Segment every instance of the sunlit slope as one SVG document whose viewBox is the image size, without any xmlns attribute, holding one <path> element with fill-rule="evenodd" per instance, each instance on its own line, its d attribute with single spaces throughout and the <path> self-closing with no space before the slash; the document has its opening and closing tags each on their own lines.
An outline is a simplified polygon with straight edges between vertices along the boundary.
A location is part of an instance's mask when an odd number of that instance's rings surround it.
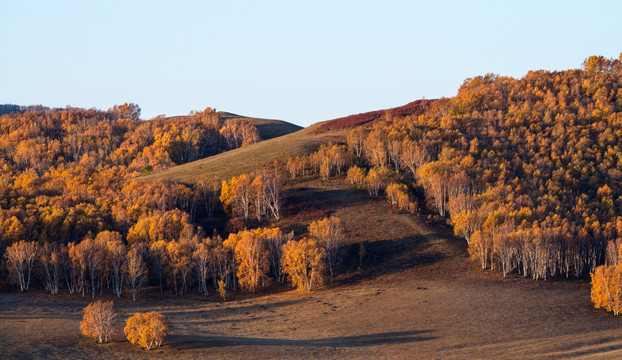
<svg viewBox="0 0 622 360">
<path fill-rule="evenodd" d="M 264 141 L 248 146 L 223 153 L 207 158 L 173 167 L 164 171 L 148 176 L 142 179 L 150 180 L 161 178 L 191 184 L 206 176 L 215 176 L 223 179 L 245 173 L 250 173 L 262 167 L 271 165 L 274 161 L 285 161 L 289 158 L 297 156 L 307 155 L 317 149 L 321 143 L 330 141 L 337 142 L 343 142 L 348 131 L 355 127 L 362 126 L 370 126 L 373 122 L 378 121 L 388 114 L 394 116 L 418 115 L 426 111 L 435 100 L 420 100 L 398 107 L 364 113 L 317 123 L 307 128 L 303 129 L 296 125 L 281 121 L 246 117 L 224 112 L 219 113 L 223 119 L 241 118 L 249 120 L 258 128 L 261 137 Z"/>
<path fill-rule="evenodd" d="M 161 178 L 191 184 L 204 177 L 215 176 L 224 179 L 244 173 L 249 173 L 271 164 L 275 161 L 285 161 L 291 157 L 306 155 L 316 150 L 321 143 L 329 141 L 339 142 L 344 140 L 347 130 L 339 130 L 315 134 L 314 130 L 319 124 L 312 126 L 290 134 L 262 141 L 258 143 L 226 152 L 203 159 L 173 167 L 162 172 L 151 175 L 143 179 L 150 180 Z M 266 129 L 270 129 L 271 124 L 267 123 Z"/>
</svg>

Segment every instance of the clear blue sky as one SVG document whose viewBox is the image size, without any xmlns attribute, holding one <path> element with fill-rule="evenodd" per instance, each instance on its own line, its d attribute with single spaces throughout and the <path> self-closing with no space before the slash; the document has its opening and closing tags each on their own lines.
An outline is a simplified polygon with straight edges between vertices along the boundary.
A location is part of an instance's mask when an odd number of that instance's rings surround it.
<svg viewBox="0 0 622 360">
<path fill-rule="evenodd" d="M 621 2 L 613 1 L 290 1 L 55 1 L 0 0 L 0 103 L 41 104 L 54 107 L 73 106 L 105 109 L 122 102 L 135 102 L 141 106 L 144 119 L 160 114 L 177 115 L 209 106 L 240 114 L 281 119 L 305 126 L 315 122 L 345 115 L 401 105 L 417 99 L 453 96 L 465 78 L 490 73 L 519 77 L 532 69 L 560 70 L 579 67 L 585 57 L 596 54 L 617 58 L 622 50 Z"/>
</svg>

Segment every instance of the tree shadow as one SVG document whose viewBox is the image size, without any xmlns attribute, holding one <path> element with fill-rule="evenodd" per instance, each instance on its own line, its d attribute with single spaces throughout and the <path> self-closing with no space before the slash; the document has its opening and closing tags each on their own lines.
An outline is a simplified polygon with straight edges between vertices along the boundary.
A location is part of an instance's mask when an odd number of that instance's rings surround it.
<svg viewBox="0 0 622 360">
<path fill-rule="evenodd" d="M 316 209 L 332 212 L 336 209 L 357 204 L 373 201 L 366 193 L 360 190 L 344 188 L 342 189 L 327 189 L 312 187 L 299 187 L 285 193 L 284 207 L 283 212 L 284 216 L 294 216 L 306 207 L 312 207 Z"/>
<path fill-rule="evenodd" d="M 268 338 L 225 336 L 177 335 L 171 336 L 167 341 L 169 346 L 181 349 L 196 349 L 214 347 L 237 346 L 268 346 L 291 347 L 327 347 L 338 348 L 361 347 L 409 343 L 433 340 L 439 337 L 430 335 L 435 330 L 419 330 L 417 331 L 407 331 L 391 332 L 363 335 L 300 340 Z"/>
<path fill-rule="evenodd" d="M 429 237 L 425 235 L 416 235 L 398 239 L 382 240 L 371 242 L 349 244 L 342 249 L 342 260 L 337 270 L 339 274 L 343 274 L 335 279 L 335 283 L 346 283 L 350 284 L 374 278 L 436 263 L 445 259 L 449 256 L 443 249 L 437 249 L 427 248 L 430 241 Z M 360 251 L 361 243 L 364 247 L 363 265 L 361 268 Z"/>
<path fill-rule="evenodd" d="M 300 299 L 266 303 L 264 304 L 251 304 L 239 306 L 235 306 L 238 302 L 224 303 L 232 305 L 216 308 L 212 308 L 205 310 L 200 310 L 188 311 L 188 309 L 184 309 L 176 311 L 164 311 L 165 315 L 170 316 L 184 315 L 191 314 L 193 319 L 206 319 L 206 321 L 216 321 L 215 319 L 241 314 L 248 315 L 261 312 L 270 312 L 274 313 L 278 308 L 297 304 L 304 301 L 308 301 L 308 299 L 304 299 Z"/>
</svg>

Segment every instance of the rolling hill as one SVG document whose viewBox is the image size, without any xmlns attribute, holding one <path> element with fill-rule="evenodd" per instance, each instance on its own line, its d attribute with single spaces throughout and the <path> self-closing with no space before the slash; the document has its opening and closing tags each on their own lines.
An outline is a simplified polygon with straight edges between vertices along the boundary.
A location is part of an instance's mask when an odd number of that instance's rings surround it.
<svg viewBox="0 0 622 360">
<path fill-rule="evenodd" d="M 353 115 L 320 122 L 304 129 L 296 125 L 278 120 L 269 120 L 250 117 L 244 117 L 229 113 L 220 113 L 225 119 L 234 118 L 242 118 L 247 119 L 257 127 L 261 137 L 264 141 L 248 146 L 236 149 L 213 156 L 170 168 L 166 170 L 143 178 L 145 180 L 165 179 L 193 185 L 202 176 L 214 176 L 222 178 L 227 178 L 252 171 L 277 161 L 284 161 L 292 157 L 307 155 L 317 149 L 320 144 L 331 141 L 336 143 L 343 142 L 348 131 L 357 126 L 369 126 L 375 121 L 382 119 L 386 114 L 403 117 L 410 115 L 420 115 L 428 109 L 435 100 L 418 100 L 402 106 Z"/>
</svg>

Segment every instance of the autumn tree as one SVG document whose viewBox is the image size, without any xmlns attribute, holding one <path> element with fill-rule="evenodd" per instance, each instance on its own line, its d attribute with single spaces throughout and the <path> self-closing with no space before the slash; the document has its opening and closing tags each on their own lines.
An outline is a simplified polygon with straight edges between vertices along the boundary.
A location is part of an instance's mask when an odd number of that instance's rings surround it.
<svg viewBox="0 0 622 360">
<path fill-rule="evenodd" d="M 388 162 L 388 157 L 386 141 L 386 133 L 383 129 L 375 129 L 368 134 L 364 142 L 363 149 L 365 157 L 368 161 L 373 167 L 380 168 L 386 166 Z"/>
<path fill-rule="evenodd" d="M 239 233 L 230 235 L 227 241 L 235 243 L 234 253 L 237 267 L 236 272 L 240 286 L 244 289 L 256 293 L 257 288 L 265 284 L 268 280 L 268 273 L 270 265 L 269 258 L 269 252 L 266 246 L 266 241 L 265 237 L 266 233 L 270 229 L 259 228 L 259 229 L 243 231 Z"/>
<path fill-rule="evenodd" d="M 437 161 L 433 162 L 427 163 L 420 167 L 418 171 L 418 175 L 422 182 L 426 191 L 426 194 L 433 199 L 435 208 L 441 216 L 445 216 L 446 208 L 446 204 L 448 196 L 449 175 L 446 165 L 442 162 Z"/>
<path fill-rule="evenodd" d="M 183 295 L 187 290 L 188 277 L 194 266 L 192 259 L 194 244 L 187 242 L 171 241 L 166 246 L 166 253 L 167 269 L 173 283 L 174 290 L 177 295 Z"/>
<path fill-rule="evenodd" d="M 355 165 L 351 167 L 350 167 L 347 172 L 346 179 L 350 184 L 359 188 L 363 187 L 365 183 L 366 174 L 365 169 L 359 167 Z"/>
<path fill-rule="evenodd" d="M 429 153 L 425 147 L 421 145 L 410 139 L 406 138 L 402 144 L 401 165 L 408 170 L 409 170 L 413 177 L 416 177 L 417 171 L 423 164 L 427 163 L 430 159 Z"/>
<path fill-rule="evenodd" d="M 60 261 L 62 268 L 63 273 L 63 277 L 67 286 L 69 293 L 72 294 L 76 292 L 78 284 L 78 276 L 80 271 L 76 268 L 76 264 L 73 260 L 71 255 L 71 251 L 74 247 L 74 243 L 70 243 L 67 245 L 62 245 L 60 248 Z"/>
<path fill-rule="evenodd" d="M 101 239 L 97 240 L 87 237 L 75 246 L 76 250 L 75 255 L 75 261 L 79 262 L 79 267 L 83 270 L 81 278 L 82 278 L 82 294 L 84 297 L 84 292 L 86 285 L 84 276 L 84 272 L 88 272 L 91 283 L 91 290 L 92 298 L 95 298 L 95 294 L 97 290 L 98 280 L 103 271 L 103 266 L 106 259 L 105 244 Z"/>
<path fill-rule="evenodd" d="M 224 126 L 220 129 L 220 133 L 230 148 L 236 148 L 252 144 L 257 142 L 260 140 L 259 133 L 256 127 L 251 124 L 248 120 L 240 119 L 230 119 L 225 122 Z"/>
<path fill-rule="evenodd" d="M 117 232 L 104 231 L 99 233 L 94 241 L 102 243 L 105 247 L 107 263 L 110 273 L 110 277 L 112 284 L 113 292 L 117 297 L 121 296 L 125 279 L 125 266 L 127 251 L 125 244 L 123 243 L 121 234 Z"/>
<path fill-rule="evenodd" d="M 364 144 L 367 132 L 361 127 L 357 127 L 352 130 L 346 135 L 346 139 L 349 149 L 351 149 L 355 156 L 360 158 L 363 154 Z"/>
<path fill-rule="evenodd" d="M 203 202 L 206 212 L 207 216 L 212 216 L 214 213 L 214 211 L 219 202 L 220 186 L 220 181 L 215 177 L 210 177 L 208 178 L 204 178 L 197 182 L 195 186 L 199 193 Z"/>
<path fill-rule="evenodd" d="M 289 158 L 287 162 L 286 167 L 288 171 L 290 174 L 291 179 L 295 179 L 298 174 L 303 175 L 304 175 L 305 169 L 305 160 L 300 158 L 298 155 L 296 158 Z"/>
<path fill-rule="evenodd" d="M 6 248 L 5 255 L 11 276 L 18 282 L 21 292 L 28 291 L 30 284 L 33 270 L 40 250 L 39 245 L 35 242 L 29 242 L 21 240 Z"/>
<path fill-rule="evenodd" d="M 399 209 L 403 211 L 409 210 L 410 202 L 410 198 L 408 194 L 408 190 L 406 185 L 397 183 L 394 182 L 388 185 L 385 191 L 388 201 Z"/>
<path fill-rule="evenodd" d="M 243 174 L 232 178 L 228 181 L 222 181 L 220 200 L 223 204 L 224 209 L 231 213 L 239 216 L 243 216 L 245 220 L 249 218 L 251 202 L 251 188 L 252 178 L 247 174 Z"/>
<path fill-rule="evenodd" d="M 381 190 L 385 188 L 391 176 L 391 172 L 388 168 L 384 167 L 382 168 L 374 168 L 370 169 L 365 179 L 365 185 L 371 197 L 372 196 L 378 196 Z"/>
<path fill-rule="evenodd" d="M 58 245 L 51 243 L 45 243 L 41 250 L 39 261 L 43 269 L 44 285 L 47 291 L 54 295 L 58 295 L 61 272 L 63 267 L 61 250 Z"/>
<path fill-rule="evenodd" d="M 145 250 L 140 248 L 140 245 L 135 245 L 130 248 L 126 255 L 125 268 L 127 276 L 127 282 L 132 292 L 132 297 L 134 301 L 148 278 L 148 272 L 144 257 Z"/>
<path fill-rule="evenodd" d="M 210 246 L 211 239 L 207 238 L 201 242 L 197 244 L 195 248 L 192 257 L 195 265 L 197 276 L 198 274 L 199 293 L 202 293 L 207 296 L 208 294 L 207 280 L 209 276 L 210 266 L 210 261 L 212 257 Z"/>
<path fill-rule="evenodd" d="M 339 248 L 345 243 L 346 237 L 346 230 L 341 220 L 337 217 L 332 216 L 323 219 L 315 221 L 310 224 L 308 229 L 310 236 L 314 237 L 325 250 L 327 266 L 331 277 L 331 281 L 333 280 L 334 270 L 337 263 Z"/>
<path fill-rule="evenodd" d="M 164 339 L 168 334 L 170 330 L 169 324 L 167 318 L 163 315 L 157 312 L 149 312 L 145 313 L 136 313 L 126 320 L 126 324 L 123 330 L 131 344 L 137 344 L 147 350 L 149 350 L 155 347 L 160 347 Z"/>
<path fill-rule="evenodd" d="M 121 105 L 115 105 L 110 111 L 114 113 L 118 116 L 122 118 L 126 118 L 136 120 L 140 118 L 141 108 L 137 105 L 133 103 L 125 103 Z"/>
<path fill-rule="evenodd" d="M 114 333 L 117 327 L 117 316 L 118 314 L 114 307 L 114 303 L 111 301 L 104 301 L 98 300 L 88 305 L 84 310 L 83 319 L 80 324 L 80 329 L 82 334 L 88 337 L 96 338 L 99 343 L 107 343 L 109 339 Z"/>
<path fill-rule="evenodd" d="M 226 301 L 227 293 L 226 285 L 224 281 L 222 280 L 218 280 L 217 285 L 217 291 L 219 295 L 223 301 Z"/>
<path fill-rule="evenodd" d="M 293 239 L 294 234 L 293 231 L 289 233 L 283 233 L 278 227 L 265 230 L 264 235 L 270 258 L 270 270 L 276 281 L 281 285 L 284 281 L 284 274 L 282 270 L 282 246 Z"/>
<path fill-rule="evenodd" d="M 261 183 L 261 200 L 266 208 L 270 211 L 270 213 L 275 220 L 280 220 L 281 198 L 280 192 L 281 190 L 281 179 L 275 168 L 275 171 L 263 171 L 261 176 L 263 181 Z"/>
<path fill-rule="evenodd" d="M 319 245 L 317 240 L 312 238 L 304 238 L 298 241 L 289 241 L 283 245 L 282 269 L 290 277 L 293 286 L 306 291 L 312 291 L 314 284 L 322 283 L 326 260 L 326 250 Z"/>
</svg>

